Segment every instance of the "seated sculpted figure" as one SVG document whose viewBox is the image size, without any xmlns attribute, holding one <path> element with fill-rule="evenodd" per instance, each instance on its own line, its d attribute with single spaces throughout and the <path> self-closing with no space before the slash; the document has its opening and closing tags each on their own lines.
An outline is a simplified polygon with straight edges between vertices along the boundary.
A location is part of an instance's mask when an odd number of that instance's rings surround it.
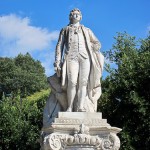
<svg viewBox="0 0 150 150">
<path fill-rule="evenodd" d="M 100 78 L 102 74 L 102 71 L 104 59 L 103 55 L 99 51 L 101 45 L 97 38 L 90 29 L 80 24 L 82 17 L 81 11 L 78 9 L 73 9 L 70 13 L 69 17 L 70 23 L 65 27 L 61 30 L 56 48 L 55 59 L 54 67 L 58 78 L 59 76 L 61 87 L 65 93 L 66 91 L 67 110 L 65 110 L 69 112 L 73 111 L 86 112 L 93 112 L 97 111 L 97 101 L 101 94 L 101 89 Z"/>
</svg>

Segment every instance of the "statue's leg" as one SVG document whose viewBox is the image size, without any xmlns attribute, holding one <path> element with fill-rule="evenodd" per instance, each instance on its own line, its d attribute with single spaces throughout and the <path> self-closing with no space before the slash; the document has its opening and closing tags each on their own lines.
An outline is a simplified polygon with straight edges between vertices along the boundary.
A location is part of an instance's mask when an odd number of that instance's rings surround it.
<svg viewBox="0 0 150 150">
<path fill-rule="evenodd" d="M 79 65 L 78 61 L 72 60 L 68 60 L 67 63 L 67 70 L 68 82 L 67 93 L 68 103 L 68 107 L 67 111 L 72 111 L 73 107 L 73 103 L 76 95 L 76 90 L 78 75 L 79 69 Z"/>
<path fill-rule="evenodd" d="M 81 57 L 80 59 L 79 70 L 79 86 L 78 97 L 79 107 L 79 111 L 85 111 L 84 108 L 85 98 L 87 94 L 87 85 L 89 76 L 90 68 L 90 60 L 89 58 L 85 59 Z"/>
</svg>

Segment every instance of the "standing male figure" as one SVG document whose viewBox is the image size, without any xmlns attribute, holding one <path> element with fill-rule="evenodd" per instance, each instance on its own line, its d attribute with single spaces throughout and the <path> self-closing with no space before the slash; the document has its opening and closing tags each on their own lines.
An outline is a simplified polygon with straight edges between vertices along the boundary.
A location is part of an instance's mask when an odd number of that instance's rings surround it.
<svg viewBox="0 0 150 150">
<path fill-rule="evenodd" d="M 54 66 L 58 77 L 61 77 L 62 83 L 62 87 L 67 87 L 67 93 L 68 107 L 67 111 L 92 111 L 92 112 L 96 111 L 97 107 L 97 101 L 101 94 L 101 90 L 100 79 L 102 71 L 103 65 L 103 58 L 98 51 L 101 47 L 100 43 L 93 33 L 89 28 L 87 28 L 80 24 L 82 17 L 81 11 L 78 9 L 73 9 L 70 13 L 69 17 L 70 21 L 69 25 L 61 30 L 56 48 L 55 61 Z M 77 109 L 73 108 L 73 103 L 78 100 L 77 107 Z"/>
</svg>

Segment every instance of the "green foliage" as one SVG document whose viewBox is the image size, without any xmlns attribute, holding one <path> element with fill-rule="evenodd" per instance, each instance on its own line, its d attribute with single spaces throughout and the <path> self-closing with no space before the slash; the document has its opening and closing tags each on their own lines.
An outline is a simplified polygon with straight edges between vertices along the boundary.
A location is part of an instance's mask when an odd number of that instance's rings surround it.
<svg viewBox="0 0 150 150">
<path fill-rule="evenodd" d="M 50 92 L 49 90 L 43 90 L 40 92 L 38 92 L 31 96 L 23 99 L 21 99 L 19 92 L 17 96 L 13 98 L 3 96 L 3 98 L 0 102 L 0 110 L 1 108 L 0 115 L 0 129 L 2 129 L 3 141 L 3 148 L 6 149 L 13 149 L 24 150 L 31 149 L 33 150 L 40 149 L 40 144 L 39 146 L 38 140 L 40 136 L 40 132 L 42 125 L 42 118 L 43 108 L 48 97 Z"/>
<path fill-rule="evenodd" d="M 149 144 L 150 142 L 149 130 L 150 128 L 150 113 L 149 109 L 150 104 L 149 99 L 150 101 L 150 35 L 145 39 L 139 41 L 135 41 L 135 37 L 132 37 L 126 33 L 118 33 L 118 37 L 115 37 L 116 42 L 113 46 L 111 50 L 105 53 L 107 59 L 116 64 L 116 68 L 110 69 L 108 65 L 106 67 L 110 74 L 102 83 L 103 91 L 102 97 L 99 103 L 99 111 L 102 111 L 104 116 L 106 117 L 111 125 L 119 127 L 124 130 L 120 133 L 121 143 L 121 149 L 124 150 L 142 150 L 140 149 L 148 150 L 150 146 Z"/>
<path fill-rule="evenodd" d="M 0 58 L 0 93 L 2 97 L 2 93 L 5 92 L 5 94 L 10 94 L 11 92 L 16 93 L 17 93 L 18 90 L 21 90 L 21 95 L 24 96 L 32 94 L 37 91 L 40 91 L 41 89 L 45 89 L 48 87 L 47 83 L 47 79 L 44 73 L 45 71 L 40 62 L 39 61 L 35 61 L 28 53 L 25 55 L 20 54 L 15 58 Z"/>
<path fill-rule="evenodd" d="M 10 93 L 12 90 L 12 86 L 13 86 L 15 82 L 14 83 L 15 78 L 14 80 L 15 76 L 14 75 L 16 74 L 17 70 L 17 68 L 13 59 L 9 58 L 0 58 L 0 87 L 1 97 L 4 90 L 5 92 L 6 90 L 6 94 Z M 15 90 L 16 90 L 15 86 L 14 89 Z"/>
</svg>

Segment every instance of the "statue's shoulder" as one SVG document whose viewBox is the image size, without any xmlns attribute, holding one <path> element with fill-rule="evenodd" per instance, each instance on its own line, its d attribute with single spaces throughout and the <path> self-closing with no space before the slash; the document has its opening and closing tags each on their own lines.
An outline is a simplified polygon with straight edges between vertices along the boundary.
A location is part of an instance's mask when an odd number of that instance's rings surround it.
<svg viewBox="0 0 150 150">
<path fill-rule="evenodd" d="M 62 34 L 66 33 L 69 29 L 69 25 L 68 25 L 64 27 L 63 27 L 60 32 Z"/>
<path fill-rule="evenodd" d="M 69 25 L 68 25 L 64 27 L 63 26 L 62 31 L 67 31 L 69 29 Z"/>
<path fill-rule="evenodd" d="M 81 25 L 82 29 L 86 30 L 87 31 L 91 31 L 90 28 L 86 27 L 83 25 Z"/>
</svg>

